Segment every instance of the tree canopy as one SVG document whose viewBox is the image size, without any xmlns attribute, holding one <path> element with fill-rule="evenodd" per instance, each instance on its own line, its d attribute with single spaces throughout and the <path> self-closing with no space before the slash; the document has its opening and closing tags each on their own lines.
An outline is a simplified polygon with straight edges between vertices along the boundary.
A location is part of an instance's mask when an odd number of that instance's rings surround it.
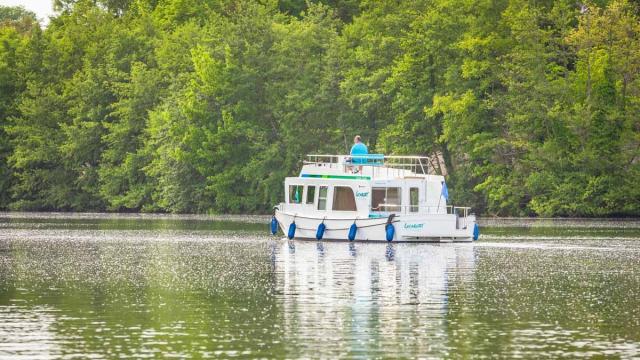
<svg viewBox="0 0 640 360">
<path fill-rule="evenodd" d="M 38 24 L 34 14 L 21 8 L 0 6 L 0 209 L 22 210 L 265 213 L 282 198 L 284 177 L 296 174 L 306 153 L 345 153 L 354 134 L 361 135 L 372 151 L 390 154 L 443 155 L 452 202 L 473 206 L 478 214 L 532 216 L 640 216 L 640 9 L 637 1 L 619 0 L 577 3 L 573 1 L 475 0 L 465 2 L 446 0 L 280 0 L 54 0 L 55 15 L 45 29 Z"/>
</svg>

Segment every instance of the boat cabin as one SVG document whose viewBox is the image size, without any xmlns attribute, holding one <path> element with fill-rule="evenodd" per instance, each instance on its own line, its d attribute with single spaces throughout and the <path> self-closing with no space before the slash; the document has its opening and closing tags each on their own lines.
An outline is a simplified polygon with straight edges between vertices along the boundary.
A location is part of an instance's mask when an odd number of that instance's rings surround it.
<svg viewBox="0 0 640 360">
<path fill-rule="evenodd" d="M 280 209 L 310 217 L 351 218 L 369 218 L 386 217 L 391 214 L 404 215 L 446 214 L 452 211 L 443 195 L 444 176 L 435 174 L 435 169 L 427 157 L 407 156 L 385 156 L 380 154 L 354 156 L 342 155 L 309 155 L 305 161 L 298 177 L 288 177 L 285 181 L 285 201 Z"/>
</svg>

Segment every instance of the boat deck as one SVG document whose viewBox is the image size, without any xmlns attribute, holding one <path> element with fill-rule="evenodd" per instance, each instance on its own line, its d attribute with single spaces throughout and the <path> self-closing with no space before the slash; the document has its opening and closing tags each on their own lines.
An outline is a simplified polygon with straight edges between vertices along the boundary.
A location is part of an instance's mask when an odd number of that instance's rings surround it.
<svg viewBox="0 0 640 360">
<path fill-rule="evenodd" d="M 303 161 L 303 166 L 300 177 L 336 178 L 369 180 L 380 179 L 414 178 L 423 179 L 430 175 L 441 176 L 441 167 L 435 157 L 413 156 L 386 156 L 382 154 L 369 154 L 367 155 L 307 155 L 307 159 Z"/>
</svg>

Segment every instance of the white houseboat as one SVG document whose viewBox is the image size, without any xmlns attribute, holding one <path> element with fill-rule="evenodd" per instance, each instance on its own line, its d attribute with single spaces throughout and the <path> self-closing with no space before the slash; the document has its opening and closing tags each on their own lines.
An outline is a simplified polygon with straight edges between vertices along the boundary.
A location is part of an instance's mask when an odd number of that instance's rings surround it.
<svg viewBox="0 0 640 360">
<path fill-rule="evenodd" d="M 376 241 L 409 241 L 462 242 L 476 240 L 479 235 L 479 228 L 469 207 L 456 207 L 447 204 L 448 194 L 444 176 L 438 175 L 427 157 L 411 156 L 385 156 L 380 154 L 354 156 L 344 155 L 308 155 L 298 177 L 288 177 L 285 181 L 285 201 L 276 206 L 270 229 L 275 234 L 279 227 L 288 238 Z"/>
</svg>

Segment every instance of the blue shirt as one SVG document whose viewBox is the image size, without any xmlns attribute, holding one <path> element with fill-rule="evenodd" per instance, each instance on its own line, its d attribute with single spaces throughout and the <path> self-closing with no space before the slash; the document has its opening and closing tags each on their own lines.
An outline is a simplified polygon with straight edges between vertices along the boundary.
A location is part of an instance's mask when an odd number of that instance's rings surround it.
<svg viewBox="0 0 640 360">
<path fill-rule="evenodd" d="M 358 158 L 358 155 L 364 155 L 368 154 L 368 150 L 366 145 L 360 142 L 353 145 L 351 149 L 350 154 L 355 157 L 352 159 L 352 163 L 355 164 L 364 164 L 368 161 L 367 160 L 363 158 Z"/>
<path fill-rule="evenodd" d="M 364 155 L 368 154 L 368 149 L 366 145 L 360 142 L 353 145 L 350 152 L 351 155 Z"/>
</svg>

